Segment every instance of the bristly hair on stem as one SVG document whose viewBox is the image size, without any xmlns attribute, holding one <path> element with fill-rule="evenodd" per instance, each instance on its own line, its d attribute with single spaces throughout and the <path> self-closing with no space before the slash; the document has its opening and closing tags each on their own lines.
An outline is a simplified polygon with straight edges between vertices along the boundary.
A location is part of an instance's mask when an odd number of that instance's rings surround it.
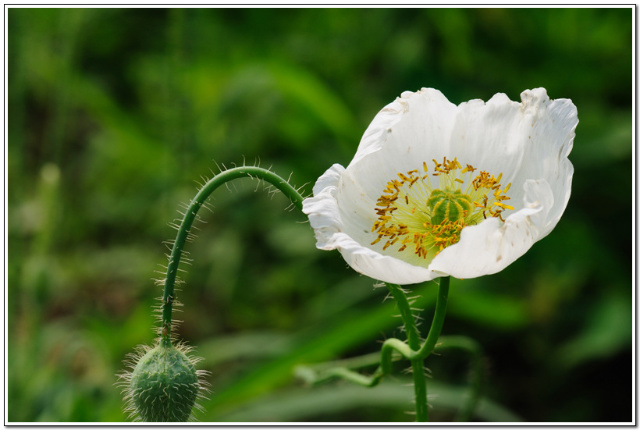
<svg viewBox="0 0 640 430">
<path fill-rule="evenodd" d="M 268 169 L 264 169 L 257 166 L 241 166 L 223 170 L 209 179 L 201 178 L 204 182 L 193 199 L 189 204 L 181 204 L 178 212 L 182 218 L 173 220 L 169 225 L 178 231 L 175 239 L 164 243 L 170 251 L 167 266 L 162 266 L 164 277 L 155 280 L 156 284 L 163 286 L 163 293 L 154 311 L 160 324 L 157 330 L 158 340 L 155 346 L 139 346 L 134 353 L 128 355 L 125 361 L 127 369 L 118 375 L 125 402 L 125 409 L 133 420 L 178 422 L 194 419 L 192 410 L 202 410 L 195 400 L 204 397 L 208 384 L 205 379 L 209 372 L 202 370 L 196 370 L 196 365 L 201 359 L 190 356 L 192 348 L 177 340 L 175 333 L 179 322 L 172 317 L 175 308 L 182 306 L 176 299 L 177 286 L 183 284 L 177 273 L 184 271 L 179 266 L 181 262 L 190 264 L 192 260 L 184 249 L 185 244 L 194 240 L 195 236 L 191 231 L 194 221 L 205 222 L 197 215 L 201 207 L 213 211 L 205 202 L 218 187 L 235 179 L 246 177 L 258 180 L 258 187 L 262 183 L 268 183 L 268 192 L 272 195 L 277 189 L 292 201 L 292 206 L 301 210 L 303 198 L 299 189 L 291 185 L 289 179 L 285 180 Z"/>
<path fill-rule="evenodd" d="M 303 198 L 298 189 L 290 184 L 289 180 L 286 180 L 269 170 L 254 166 L 241 166 L 222 171 L 207 181 L 199 190 L 186 209 L 183 217 L 178 228 L 178 232 L 168 259 L 167 271 L 164 280 L 164 291 L 162 299 L 162 312 L 161 321 L 162 339 L 165 344 L 171 344 L 172 319 L 173 304 L 175 300 L 174 288 L 178 278 L 179 265 L 184 256 L 184 245 L 192 237 L 190 231 L 195 220 L 199 219 L 198 214 L 199 209 L 205 205 L 208 198 L 217 188 L 235 179 L 246 177 L 268 182 L 271 186 L 280 191 L 291 200 L 293 205 L 301 210 Z"/>
</svg>

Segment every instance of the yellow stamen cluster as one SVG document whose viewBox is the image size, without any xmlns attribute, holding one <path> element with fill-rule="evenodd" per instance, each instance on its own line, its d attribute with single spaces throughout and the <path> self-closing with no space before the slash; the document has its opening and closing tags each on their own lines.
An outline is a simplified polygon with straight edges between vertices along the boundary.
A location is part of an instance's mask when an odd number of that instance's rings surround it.
<svg viewBox="0 0 640 430">
<path fill-rule="evenodd" d="M 510 183 L 502 190 L 500 183 L 502 175 L 494 176 L 485 171 L 481 171 L 473 178 L 474 173 L 477 169 L 468 164 L 463 168 L 456 158 L 449 160 L 445 156 L 441 164 L 434 159 L 434 172 L 429 174 L 427 163 L 423 161 L 422 172 L 417 169 L 397 174 L 398 179 L 391 179 L 377 201 L 375 210 L 378 217 L 371 230 L 379 235 L 370 245 L 375 245 L 384 240 L 383 251 L 394 245 L 399 245 L 398 252 L 411 248 L 415 255 L 423 259 L 431 259 L 445 248 L 460 241 L 460 232 L 465 226 L 477 224 L 489 216 L 498 218 L 503 221 L 502 214 L 505 210 L 513 210 L 513 207 L 503 202 L 510 199 L 506 194 L 510 187 Z M 437 177 L 437 187 L 433 186 L 431 177 Z"/>
<path fill-rule="evenodd" d="M 503 201 L 511 199 L 506 194 L 511 185 L 510 183 L 502 190 L 499 182 L 502 177 L 502 173 L 499 174 L 497 178 L 484 171 L 481 171 L 479 175 L 471 182 L 474 190 L 484 189 L 493 191 L 492 196 L 495 200 L 488 207 L 488 198 L 486 194 L 483 197 L 482 203 L 474 202 L 475 206 L 481 209 L 484 217 L 486 220 L 486 212 L 489 212 L 490 216 L 497 217 L 504 222 L 504 220 L 500 214 L 505 210 L 514 210 L 512 206 L 503 203 Z"/>
</svg>

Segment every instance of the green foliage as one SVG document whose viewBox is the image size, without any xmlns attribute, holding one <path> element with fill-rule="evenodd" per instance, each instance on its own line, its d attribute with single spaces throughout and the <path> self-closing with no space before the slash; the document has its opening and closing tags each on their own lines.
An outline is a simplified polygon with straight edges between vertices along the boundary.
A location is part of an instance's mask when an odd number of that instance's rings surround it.
<svg viewBox="0 0 640 430">
<path fill-rule="evenodd" d="M 468 335 L 484 346 L 490 379 L 475 419 L 503 421 L 631 421 L 632 247 L 632 8 L 493 9 L 13 9 L 8 9 L 8 190 L 7 339 L 8 421 L 125 421 L 116 375 L 127 352 L 154 339 L 152 308 L 161 292 L 151 279 L 166 261 L 162 242 L 175 238 L 167 223 L 177 216 L 175 210 L 194 196 L 198 181 L 222 165 L 260 162 L 310 193 L 312 184 L 332 163 L 348 164 L 364 130 L 376 112 L 402 92 L 426 86 L 440 89 L 454 104 L 503 92 L 515 100 L 525 88 L 546 87 L 551 98 L 571 98 L 578 108 L 579 123 L 571 159 L 575 167 L 571 201 L 557 228 L 505 271 L 485 278 L 452 281 L 444 335 Z M 196 418 L 202 421 L 407 421 L 411 389 L 400 380 L 369 390 L 336 382 L 315 388 L 304 387 L 293 377 L 295 366 L 374 352 L 385 337 L 402 337 L 392 302 L 384 302 L 384 292 L 346 267 L 339 254 L 316 251 L 312 232 L 301 213 L 285 210 L 290 204 L 282 195 L 269 196 L 247 178 L 215 193 L 195 241 L 186 246 L 194 263 L 185 268 L 179 336 L 198 348 L 201 368 L 211 371 L 212 393 Z M 451 350 L 426 360 L 433 377 L 433 417 L 448 420 L 466 384 L 466 361 Z M 432 284 L 416 288 L 425 320 L 431 320 L 436 291 Z M 607 212 L 594 206 L 603 202 L 615 210 L 615 230 Z"/>
</svg>

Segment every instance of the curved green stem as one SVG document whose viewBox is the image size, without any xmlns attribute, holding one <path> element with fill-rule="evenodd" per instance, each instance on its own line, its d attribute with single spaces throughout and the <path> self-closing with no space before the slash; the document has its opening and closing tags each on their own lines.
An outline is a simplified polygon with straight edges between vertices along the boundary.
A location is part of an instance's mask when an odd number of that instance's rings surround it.
<svg viewBox="0 0 640 430">
<path fill-rule="evenodd" d="M 450 281 L 450 276 L 440 278 L 439 285 L 438 294 L 435 311 L 431 327 L 427 336 L 425 342 L 417 353 L 417 357 L 424 359 L 432 353 L 435 347 L 443 327 L 446 314 Z"/>
<path fill-rule="evenodd" d="M 400 352 L 406 358 L 410 360 L 427 358 L 433 351 L 435 347 L 442 330 L 446 313 L 450 281 L 450 277 L 445 277 L 440 279 L 438 294 L 434 315 L 431 327 L 424 343 L 421 347 L 407 349 L 404 343 L 396 339 L 389 339 L 383 343 L 381 362 L 381 366 L 386 366 L 385 363 L 390 357 L 393 350 Z M 415 328 L 415 322 L 412 323 L 413 317 L 409 315 L 411 319 L 402 317 L 406 324 L 408 320 Z M 412 329 L 407 329 L 408 333 Z M 407 301 L 405 296 L 404 301 Z"/>
<path fill-rule="evenodd" d="M 403 321 L 409 346 L 413 350 L 418 350 L 420 347 L 420 338 L 415 321 L 414 317 L 411 310 L 410 304 L 403 289 L 397 285 L 391 284 L 386 284 L 391 294 L 396 301 L 400 315 Z"/>
<path fill-rule="evenodd" d="M 189 235 L 190 230 L 199 210 L 204 204 L 208 197 L 219 187 L 225 183 L 232 180 L 245 177 L 256 178 L 267 181 L 289 198 L 298 209 L 302 209 L 302 202 L 304 198 L 299 194 L 297 190 L 284 179 L 272 172 L 263 168 L 246 166 L 233 168 L 220 173 L 209 180 L 198 192 L 189 205 L 179 228 L 169 259 L 164 285 L 164 290 L 162 308 L 162 342 L 167 346 L 171 344 L 171 330 L 172 312 L 174 297 L 174 289 L 179 265 L 185 244 Z"/>
<path fill-rule="evenodd" d="M 411 355 L 420 348 L 421 343 L 414 316 L 411 311 L 410 305 L 404 292 L 399 286 L 391 284 L 386 284 L 389 290 L 396 301 L 402 320 L 403 320 Z M 411 365 L 414 382 L 415 410 L 417 422 L 424 422 L 428 421 L 427 390 L 423 358 L 416 357 L 411 360 Z M 386 365 L 390 366 L 390 356 L 386 360 Z"/>
<path fill-rule="evenodd" d="M 373 364 L 368 355 L 366 360 L 359 359 L 343 360 L 337 363 L 337 367 L 327 369 L 325 364 L 322 370 L 316 371 L 312 368 L 307 366 L 298 366 L 296 374 L 311 383 L 318 383 L 334 377 L 339 377 L 366 387 L 372 387 L 378 384 L 384 376 L 392 373 L 392 366 L 397 357 L 394 358 L 394 352 L 398 352 L 402 357 L 411 361 L 414 381 L 414 389 L 417 421 L 428 421 L 428 415 L 426 378 L 424 374 L 424 366 L 423 361 L 434 351 L 443 326 L 446 313 L 450 281 L 450 277 L 440 278 L 438 294 L 432 325 L 425 342 L 422 346 L 414 317 L 411 311 L 410 304 L 403 290 L 397 285 L 387 284 L 388 289 L 396 301 L 407 333 L 407 343 L 395 338 L 388 339 L 383 343 L 379 358 L 379 366 L 371 376 L 365 376 L 351 369 Z"/>
<path fill-rule="evenodd" d="M 393 362 L 403 358 L 411 361 L 414 372 L 414 384 L 416 384 L 416 419 L 420 421 L 428 418 L 428 410 L 425 417 L 419 401 L 424 398 L 422 405 L 426 406 L 426 382 L 424 377 L 416 377 L 414 362 L 421 362 L 432 353 L 448 349 L 458 349 L 466 351 L 471 355 L 471 366 L 469 391 L 458 412 L 457 421 L 469 421 L 472 417 L 479 400 L 483 377 L 482 346 L 472 339 L 464 336 L 451 336 L 439 337 L 442 329 L 446 312 L 450 279 L 449 277 L 440 279 L 438 295 L 433 321 L 428 335 L 423 345 L 416 347 L 416 338 L 419 346 L 419 336 L 407 297 L 399 286 L 391 284 L 387 286 L 396 301 L 407 332 L 408 343 L 395 338 L 387 339 L 383 344 L 380 354 L 374 353 L 363 356 L 312 366 L 297 366 L 296 371 L 297 376 L 312 384 L 316 384 L 336 377 L 341 378 L 366 387 L 372 387 L 378 384 L 384 376 L 391 373 Z M 372 376 L 363 375 L 353 370 L 379 364 Z"/>
</svg>

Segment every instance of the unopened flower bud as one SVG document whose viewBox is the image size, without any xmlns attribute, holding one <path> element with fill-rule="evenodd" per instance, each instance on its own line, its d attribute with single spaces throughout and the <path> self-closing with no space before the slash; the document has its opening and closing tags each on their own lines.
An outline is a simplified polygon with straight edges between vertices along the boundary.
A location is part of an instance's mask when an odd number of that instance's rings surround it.
<svg viewBox="0 0 640 430">
<path fill-rule="evenodd" d="M 131 373 L 125 376 L 129 383 L 127 389 L 128 393 L 129 405 L 135 415 L 144 422 L 184 422 L 190 417 L 201 387 L 193 359 L 189 358 L 185 353 L 184 348 L 177 348 L 172 345 L 166 345 L 161 342 L 140 357 Z"/>
</svg>

